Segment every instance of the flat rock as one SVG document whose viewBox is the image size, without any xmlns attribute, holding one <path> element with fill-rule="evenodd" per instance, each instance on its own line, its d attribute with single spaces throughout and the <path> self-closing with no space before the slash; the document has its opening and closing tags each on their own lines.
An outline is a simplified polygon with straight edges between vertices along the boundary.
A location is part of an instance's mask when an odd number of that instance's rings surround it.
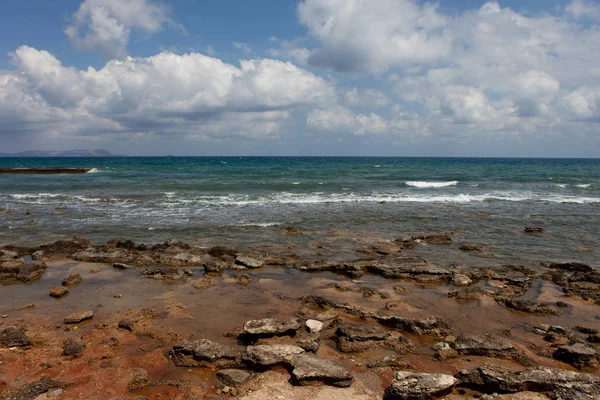
<svg viewBox="0 0 600 400">
<path fill-rule="evenodd" d="M 378 326 L 365 324 L 344 322 L 339 322 L 336 334 L 337 349 L 343 352 L 361 352 L 374 347 L 385 347 L 394 349 L 400 351 L 407 351 L 413 347 L 410 341 L 398 332 L 392 332 Z"/>
<path fill-rule="evenodd" d="M 291 373 L 293 384 L 306 385 L 319 382 L 338 387 L 347 387 L 351 385 L 353 378 L 351 371 L 340 364 L 330 360 L 319 358 L 315 356 L 306 354 L 301 354 L 293 357 L 290 361 L 293 368 Z"/>
<path fill-rule="evenodd" d="M 310 331 L 308 332 L 314 333 L 319 332 L 322 330 L 323 326 L 323 322 L 316 320 L 310 319 L 305 322 L 306 327 Z"/>
<path fill-rule="evenodd" d="M 559 303 L 549 302 L 541 302 L 530 300 L 516 300 L 512 299 L 505 302 L 505 305 L 510 308 L 523 312 L 542 315 L 558 315 L 561 307 L 566 306 L 566 304 L 558 302 Z"/>
<path fill-rule="evenodd" d="M 195 341 L 186 341 L 176 345 L 172 349 L 169 353 L 169 356 L 177 366 L 196 367 L 234 368 L 242 365 L 242 351 L 210 341 L 206 339 Z"/>
<path fill-rule="evenodd" d="M 528 226 L 524 228 L 524 232 L 529 233 L 543 233 L 544 231 L 544 229 L 542 227 Z"/>
<path fill-rule="evenodd" d="M 241 265 L 248 268 L 259 268 L 263 267 L 264 263 L 262 260 L 248 256 L 240 255 L 236 257 L 235 262 L 236 264 Z"/>
<path fill-rule="evenodd" d="M 33 345 L 33 340 L 26 335 L 26 329 L 23 327 L 9 327 L 0 331 L 0 346 L 8 348 L 13 347 L 27 347 Z"/>
<path fill-rule="evenodd" d="M 201 278 L 197 279 L 192 282 L 192 286 L 196 289 L 205 289 L 214 286 L 218 283 L 218 279 L 216 277 L 208 275 L 205 275 Z"/>
<path fill-rule="evenodd" d="M 0 280 L 15 279 L 22 282 L 28 282 L 39 278 L 47 270 L 47 266 L 45 263 L 37 261 L 30 263 L 24 263 L 23 257 L 19 257 L 16 259 L 8 261 L 0 262 Z"/>
<path fill-rule="evenodd" d="M 69 357 L 78 357 L 83 351 L 86 347 L 86 345 L 71 338 L 64 339 L 63 346 L 62 355 Z"/>
<path fill-rule="evenodd" d="M 127 264 L 121 263 L 113 263 L 113 268 L 121 270 L 125 270 L 130 269 L 135 267 L 132 266 Z"/>
<path fill-rule="evenodd" d="M 384 400 L 427 400 L 437 398 L 449 394 L 458 382 L 452 375 L 440 374 L 414 373 L 412 372 L 400 371 L 395 373 L 394 379 L 391 384 L 386 390 L 384 396 Z"/>
<path fill-rule="evenodd" d="M 251 378 L 252 374 L 242 370 L 236 369 L 224 369 L 217 372 L 217 376 L 220 381 L 226 385 L 235 387 L 241 385 L 247 381 Z"/>
<path fill-rule="evenodd" d="M 302 327 L 301 320 L 294 318 L 288 321 L 283 322 L 270 318 L 266 319 L 256 320 L 251 320 L 246 322 L 243 327 L 244 333 L 251 336 L 260 337 L 269 337 L 294 334 Z"/>
<path fill-rule="evenodd" d="M 60 298 L 64 296 L 69 293 L 69 291 L 68 287 L 64 286 L 59 286 L 50 290 L 50 296 L 57 298 Z"/>
<path fill-rule="evenodd" d="M 330 309 L 325 311 L 318 314 L 315 318 L 317 320 L 322 321 L 331 320 L 336 318 L 339 316 L 339 312 L 334 309 Z"/>
<path fill-rule="evenodd" d="M 392 316 L 375 316 L 375 320 L 382 325 L 397 329 L 420 336 L 428 335 L 429 336 L 439 336 L 444 337 L 451 333 L 450 325 L 444 320 L 438 317 L 432 316 L 419 319 L 407 318 Z"/>
<path fill-rule="evenodd" d="M 259 345 L 246 347 L 246 351 L 243 357 L 244 361 L 256 368 L 263 369 L 276 365 L 289 363 L 289 357 L 298 354 L 304 353 L 304 349 L 300 347 L 292 345 L 276 344 L 272 345 Z"/>
<path fill-rule="evenodd" d="M 483 252 L 484 248 L 484 246 L 477 244 L 469 243 L 465 243 L 460 246 L 459 249 L 464 251 L 468 251 Z"/>
<path fill-rule="evenodd" d="M 81 282 L 83 278 L 82 277 L 79 273 L 73 273 L 66 277 L 62 280 L 62 285 L 65 286 L 72 286 L 77 284 Z"/>
<path fill-rule="evenodd" d="M 76 324 L 89 319 L 93 318 L 94 314 L 94 312 L 90 310 L 86 311 L 74 313 L 73 313 L 66 317 L 64 323 L 67 324 Z"/>
<path fill-rule="evenodd" d="M 548 265 L 548 268 L 561 270 L 565 271 L 576 272 L 594 272 L 593 268 L 588 265 L 580 263 L 572 262 L 568 262 L 564 263 L 552 263 Z"/>
<path fill-rule="evenodd" d="M 42 395 L 52 390 L 60 389 L 66 386 L 64 383 L 55 380 L 48 377 L 44 376 L 37 382 L 32 383 L 23 387 L 15 392 L 8 393 L 2 398 L 8 400 L 33 400 Z"/>
<path fill-rule="evenodd" d="M 457 337 L 455 342 L 451 344 L 452 348 L 457 351 L 460 355 L 467 356 L 478 356 L 502 358 L 513 358 L 517 352 L 516 348 L 507 340 L 503 338 L 489 334 L 476 335 L 472 334 L 462 334 Z"/>
<path fill-rule="evenodd" d="M 418 235 L 416 236 L 412 236 L 410 239 L 413 241 L 417 241 L 429 244 L 447 244 L 452 242 L 452 238 L 450 236 L 446 235 Z"/>
<path fill-rule="evenodd" d="M 577 343 L 569 346 L 562 346 L 556 349 L 556 350 L 553 354 L 553 358 L 571 365 L 579 369 L 586 368 L 598 368 L 599 364 L 599 356 L 594 346 L 581 343 Z"/>
</svg>

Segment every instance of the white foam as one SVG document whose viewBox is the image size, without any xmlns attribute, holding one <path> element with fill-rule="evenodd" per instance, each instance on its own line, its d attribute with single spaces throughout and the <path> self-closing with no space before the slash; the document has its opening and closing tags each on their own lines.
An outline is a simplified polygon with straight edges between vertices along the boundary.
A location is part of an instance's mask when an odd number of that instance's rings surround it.
<svg viewBox="0 0 600 400">
<path fill-rule="evenodd" d="M 438 188 L 452 186 L 456 186 L 458 183 L 458 181 L 408 181 L 404 183 L 408 186 L 419 188 Z"/>
<path fill-rule="evenodd" d="M 173 198 L 176 194 L 176 192 L 163 192 L 164 195 L 169 198 Z"/>
<path fill-rule="evenodd" d="M 580 188 L 589 188 L 592 184 L 590 183 L 588 184 L 577 184 L 576 186 Z"/>
<path fill-rule="evenodd" d="M 299 182 L 292 182 L 293 185 L 298 185 L 302 182 L 297 181 Z"/>
<path fill-rule="evenodd" d="M 91 170 L 86 173 L 96 173 L 100 172 L 100 170 L 96 168 L 92 168 Z"/>
<path fill-rule="evenodd" d="M 565 184 L 557 184 L 558 187 L 564 188 L 568 185 Z"/>
</svg>

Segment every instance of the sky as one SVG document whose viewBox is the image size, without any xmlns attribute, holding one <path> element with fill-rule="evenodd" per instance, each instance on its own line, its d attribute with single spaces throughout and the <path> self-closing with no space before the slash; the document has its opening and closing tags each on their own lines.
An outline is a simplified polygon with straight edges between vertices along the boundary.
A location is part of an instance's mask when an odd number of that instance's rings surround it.
<svg viewBox="0 0 600 400">
<path fill-rule="evenodd" d="M 405 156 L 600 157 L 600 0 L 417 1 L 413 0 L 171 0 L 104 0 L 18 1 L 3 1 L 0 16 L 0 152 L 102 148 L 118 154 L 141 155 Z"/>
</svg>

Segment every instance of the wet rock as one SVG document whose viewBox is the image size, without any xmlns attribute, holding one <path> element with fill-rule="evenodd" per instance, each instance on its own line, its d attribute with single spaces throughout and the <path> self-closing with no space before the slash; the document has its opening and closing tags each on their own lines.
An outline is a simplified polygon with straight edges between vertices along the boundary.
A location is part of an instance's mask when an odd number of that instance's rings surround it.
<svg viewBox="0 0 600 400">
<path fill-rule="evenodd" d="M 69 289 L 67 287 L 63 286 L 59 286 L 50 290 L 50 296 L 57 298 L 60 298 L 64 296 L 69 293 Z"/>
<path fill-rule="evenodd" d="M 308 295 L 300 298 L 300 301 L 305 304 L 311 304 L 322 309 L 336 309 L 341 310 L 347 313 L 363 318 L 374 317 L 374 314 L 355 306 L 353 306 L 347 303 L 340 302 L 326 298 L 322 296 L 312 295 Z"/>
<path fill-rule="evenodd" d="M 121 329 L 131 332 L 134 330 L 134 321 L 133 321 L 129 319 L 123 319 L 118 322 L 118 328 Z"/>
<path fill-rule="evenodd" d="M 579 369 L 588 368 L 596 369 L 599 365 L 599 356 L 595 347 L 581 343 L 577 343 L 572 345 L 559 347 L 553 354 L 553 358 L 571 365 Z"/>
<path fill-rule="evenodd" d="M 204 266 L 205 272 L 210 273 L 220 273 L 229 265 L 225 262 L 220 260 L 213 259 L 209 259 L 211 260 L 206 261 L 203 266 Z"/>
<path fill-rule="evenodd" d="M 473 282 L 471 278 L 467 275 L 462 273 L 454 273 L 452 276 L 451 284 L 455 286 L 467 286 L 472 284 Z"/>
<path fill-rule="evenodd" d="M 459 247 L 460 250 L 467 251 L 483 252 L 484 248 L 484 246 L 477 244 L 469 243 L 465 243 Z"/>
<path fill-rule="evenodd" d="M 230 248 L 222 246 L 215 246 L 207 250 L 208 254 L 214 257 L 221 257 L 228 256 L 235 257 L 237 253 L 237 250 Z"/>
<path fill-rule="evenodd" d="M 372 245 L 368 247 L 368 251 L 369 250 L 378 254 L 385 255 L 387 255 L 397 253 L 401 251 L 403 247 L 400 247 L 395 244 L 381 243 L 380 243 Z"/>
<path fill-rule="evenodd" d="M 184 276 L 184 271 L 179 268 L 147 268 L 140 271 L 141 275 L 143 275 L 153 279 L 160 280 L 171 280 L 176 281 L 181 280 Z"/>
<path fill-rule="evenodd" d="M 282 364 L 289 364 L 289 358 L 294 355 L 304 353 L 304 349 L 300 347 L 292 345 L 274 344 L 276 345 L 266 345 L 248 346 L 244 355 L 243 360 L 254 368 L 257 369 L 263 370 L 267 368 Z"/>
<path fill-rule="evenodd" d="M 294 267 L 299 270 L 309 272 L 318 272 L 329 271 L 349 276 L 353 278 L 357 278 L 362 276 L 365 274 L 362 263 L 361 261 L 353 262 L 344 262 L 322 261 L 317 261 L 313 262 L 304 262 L 295 264 Z"/>
<path fill-rule="evenodd" d="M 591 334 L 587 336 L 586 340 L 591 343 L 600 343 L 600 334 L 596 333 L 597 334 Z"/>
<path fill-rule="evenodd" d="M 210 340 L 203 339 L 196 341 L 188 341 L 175 345 L 169 353 L 169 356 L 177 366 L 194 367 L 206 367 L 229 368 L 235 368 L 243 365 L 242 360 L 242 351 L 210 341 Z"/>
<path fill-rule="evenodd" d="M 316 320 L 308 319 L 305 324 L 310 333 L 314 333 L 319 332 L 321 331 L 323 327 L 323 323 L 317 320 Z"/>
<path fill-rule="evenodd" d="M 236 264 L 241 265 L 248 268 L 252 268 L 254 269 L 263 267 L 264 263 L 262 260 L 248 256 L 240 255 L 236 257 L 235 262 Z"/>
<path fill-rule="evenodd" d="M 470 287 L 454 290 L 447 293 L 448 297 L 463 301 L 470 301 L 479 300 L 488 294 L 483 288 L 479 287 Z"/>
<path fill-rule="evenodd" d="M 377 326 L 339 321 L 335 336 L 336 334 L 337 349 L 343 352 L 361 352 L 374 347 L 384 347 L 393 349 L 402 352 L 407 352 L 413 348 L 412 343 L 398 332 L 392 332 Z"/>
<path fill-rule="evenodd" d="M 234 274 L 234 278 L 239 285 L 245 286 L 249 285 L 252 281 L 252 280 L 251 276 L 246 273 L 240 272 L 239 271 Z"/>
<path fill-rule="evenodd" d="M 600 333 L 600 331 L 596 328 L 591 327 L 587 326 L 577 326 L 576 329 L 580 332 L 586 334 L 596 334 Z"/>
<path fill-rule="evenodd" d="M 462 356 L 478 356 L 500 358 L 509 359 L 513 359 L 519 355 L 519 353 L 515 347 L 507 340 L 503 338 L 489 334 L 473 335 L 475 334 L 460 334 L 451 346 L 455 350 Z"/>
<path fill-rule="evenodd" d="M 49 244 L 45 244 L 34 248 L 28 247 L 14 247 L 10 249 L 17 252 L 21 255 L 26 255 L 31 254 L 34 260 L 44 260 L 69 258 L 76 252 L 85 250 L 93 246 L 94 243 L 82 237 L 75 237 L 71 240 L 60 240 Z"/>
<path fill-rule="evenodd" d="M 290 335 L 295 335 L 302 325 L 300 320 L 295 318 L 284 322 L 281 322 L 275 319 L 267 318 L 268 319 L 256 320 L 251 320 L 246 322 L 243 327 L 244 333 L 249 336 L 254 338 Z"/>
<path fill-rule="evenodd" d="M 415 319 L 392 316 L 375 316 L 376 321 L 382 325 L 401 330 L 410 333 L 421 336 L 427 335 L 432 336 L 444 337 L 450 334 L 452 330 L 449 324 L 444 320 L 438 317 L 432 316 L 419 319 Z"/>
<path fill-rule="evenodd" d="M 450 272 L 435 265 L 429 263 L 425 260 L 419 257 L 399 256 L 387 257 L 385 261 L 373 261 L 364 267 L 370 273 L 382 276 L 389 279 L 413 279 L 419 281 L 431 281 L 448 280 L 452 277 Z"/>
<path fill-rule="evenodd" d="M 530 226 L 528 226 L 524 228 L 524 232 L 529 233 L 543 233 L 544 231 L 544 229 L 540 227 Z"/>
<path fill-rule="evenodd" d="M 65 286 L 72 286 L 77 284 L 81 282 L 82 280 L 82 276 L 78 273 L 73 273 L 66 277 L 62 280 L 62 285 Z"/>
<path fill-rule="evenodd" d="M 438 342 L 434 347 L 436 351 L 435 356 L 435 357 L 441 361 L 458 357 L 458 352 L 452 348 L 450 344 L 445 342 Z"/>
<path fill-rule="evenodd" d="M 465 387 L 485 393 L 514 393 L 527 391 L 547 394 L 554 399 L 595 399 L 600 392 L 600 378 L 590 374 L 578 373 L 557 368 L 537 367 L 516 372 L 497 366 L 483 365 L 471 371 L 464 370 L 454 376 L 459 380 L 461 387 Z"/>
<path fill-rule="evenodd" d="M 301 231 L 297 228 L 293 227 L 288 227 L 284 229 L 283 228 L 282 233 L 292 235 L 303 235 L 303 232 Z"/>
<path fill-rule="evenodd" d="M 319 313 L 315 318 L 320 321 L 325 321 L 334 319 L 338 317 L 340 313 L 333 309 L 329 309 L 329 310 Z"/>
<path fill-rule="evenodd" d="M 33 400 L 42 395 L 52 390 L 59 389 L 66 387 L 67 385 L 59 381 L 52 379 L 48 377 L 42 377 L 38 382 L 32 383 L 23 387 L 17 391 L 10 393 L 6 394 L 3 398 L 7 400 Z"/>
<path fill-rule="evenodd" d="M 459 382 L 452 375 L 438 374 L 415 373 L 404 371 L 400 371 L 395 373 L 394 379 L 391 384 L 386 390 L 384 396 L 384 400 L 428 400 L 444 396 L 452 392 L 453 388 Z"/>
<path fill-rule="evenodd" d="M 63 341 L 63 346 L 62 355 L 68 357 L 76 358 L 79 357 L 86 347 L 85 343 L 78 342 L 70 338 L 68 338 Z"/>
<path fill-rule="evenodd" d="M 74 313 L 66 317 L 64 323 L 67 324 L 76 324 L 92 318 L 93 318 L 94 314 L 94 312 L 90 310 L 86 311 Z"/>
<path fill-rule="evenodd" d="M 128 391 L 137 391 L 142 389 L 149 384 L 149 372 L 141 368 L 135 368 L 132 372 L 132 378 L 128 385 Z"/>
<path fill-rule="evenodd" d="M 196 289 L 204 289 L 217 285 L 218 281 L 216 277 L 208 275 L 205 275 L 201 278 L 197 279 L 192 282 L 192 286 Z"/>
<path fill-rule="evenodd" d="M 220 381 L 226 385 L 236 387 L 248 381 L 252 376 L 251 374 L 245 371 L 237 369 L 225 369 L 217 372 L 217 376 Z"/>
<path fill-rule="evenodd" d="M 0 346 L 8 348 L 13 347 L 27 347 L 33 345 L 33 340 L 26 335 L 26 329 L 23 327 L 9 327 L 0 331 Z"/>
<path fill-rule="evenodd" d="M 552 263 L 547 266 L 551 269 L 556 269 L 565 271 L 576 272 L 594 272 L 593 268 L 588 265 L 580 263 L 572 262 L 565 263 Z"/>
<path fill-rule="evenodd" d="M 127 264 L 119 263 L 113 263 L 113 268 L 123 270 L 134 268 L 133 266 Z"/>
<path fill-rule="evenodd" d="M 25 262 L 20 256 L 18 259 L 9 261 L 0 262 L 0 280 L 16 279 L 22 282 L 29 282 L 39 278 L 46 271 L 47 267 L 45 263 L 41 262 L 23 263 Z"/>
<path fill-rule="evenodd" d="M 293 384 L 308 385 L 315 382 L 319 382 L 338 387 L 347 387 L 351 385 L 353 378 L 351 371 L 347 368 L 333 361 L 319 358 L 315 356 L 306 354 L 300 354 L 292 358 L 290 362 L 293 367 L 291 374 Z"/>
<path fill-rule="evenodd" d="M 447 244 L 452 242 L 452 238 L 450 236 L 446 235 L 418 235 L 416 236 L 412 236 L 410 239 L 414 241 L 419 241 L 428 244 Z"/>
<path fill-rule="evenodd" d="M 305 338 L 297 341 L 297 345 L 303 349 L 308 352 L 315 353 L 319 350 L 320 346 L 319 340 L 317 339 L 309 338 Z"/>
<path fill-rule="evenodd" d="M 530 300 L 510 300 L 505 302 L 505 305 L 510 308 L 523 312 L 536 314 L 543 315 L 558 315 L 561 308 L 568 306 L 564 303 L 560 302 L 541 302 Z"/>
</svg>

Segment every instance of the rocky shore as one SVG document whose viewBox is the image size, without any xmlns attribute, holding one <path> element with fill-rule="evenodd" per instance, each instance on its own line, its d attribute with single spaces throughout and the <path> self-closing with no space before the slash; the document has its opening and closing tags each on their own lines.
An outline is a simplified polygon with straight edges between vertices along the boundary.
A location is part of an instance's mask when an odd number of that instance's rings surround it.
<svg viewBox="0 0 600 400">
<path fill-rule="evenodd" d="M 5 399 L 95 398 L 260 399 L 471 399 L 600 399 L 600 321 L 600 271 L 593 266 L 562 260 L 542 260 L 536 265 L 490 265 L 487 249 L 475 243 L 461 243 L 453 232 L 361 242 L 352 255 L 335 253 L 322 244 L 312 249 L 201 247 L 175 240 L 149 246 L 128 240 L 114 240 L 99 245 L 80 237 L 34 247 L 8 246 L 0 247 L 0 276 L 2 295 L 0 327 L 0 396 Z M 438 252 L 463 251 L 473 262 L 440 265 L 428 262 L 418 250 L 426 245 Z M 298 230 L 290 227 L 282 235 L 302 236 Z M 528 226 L 524 234 L 542 234 Z M 477 261 L 488 256 L 483 266 Z"/>
</svg>

